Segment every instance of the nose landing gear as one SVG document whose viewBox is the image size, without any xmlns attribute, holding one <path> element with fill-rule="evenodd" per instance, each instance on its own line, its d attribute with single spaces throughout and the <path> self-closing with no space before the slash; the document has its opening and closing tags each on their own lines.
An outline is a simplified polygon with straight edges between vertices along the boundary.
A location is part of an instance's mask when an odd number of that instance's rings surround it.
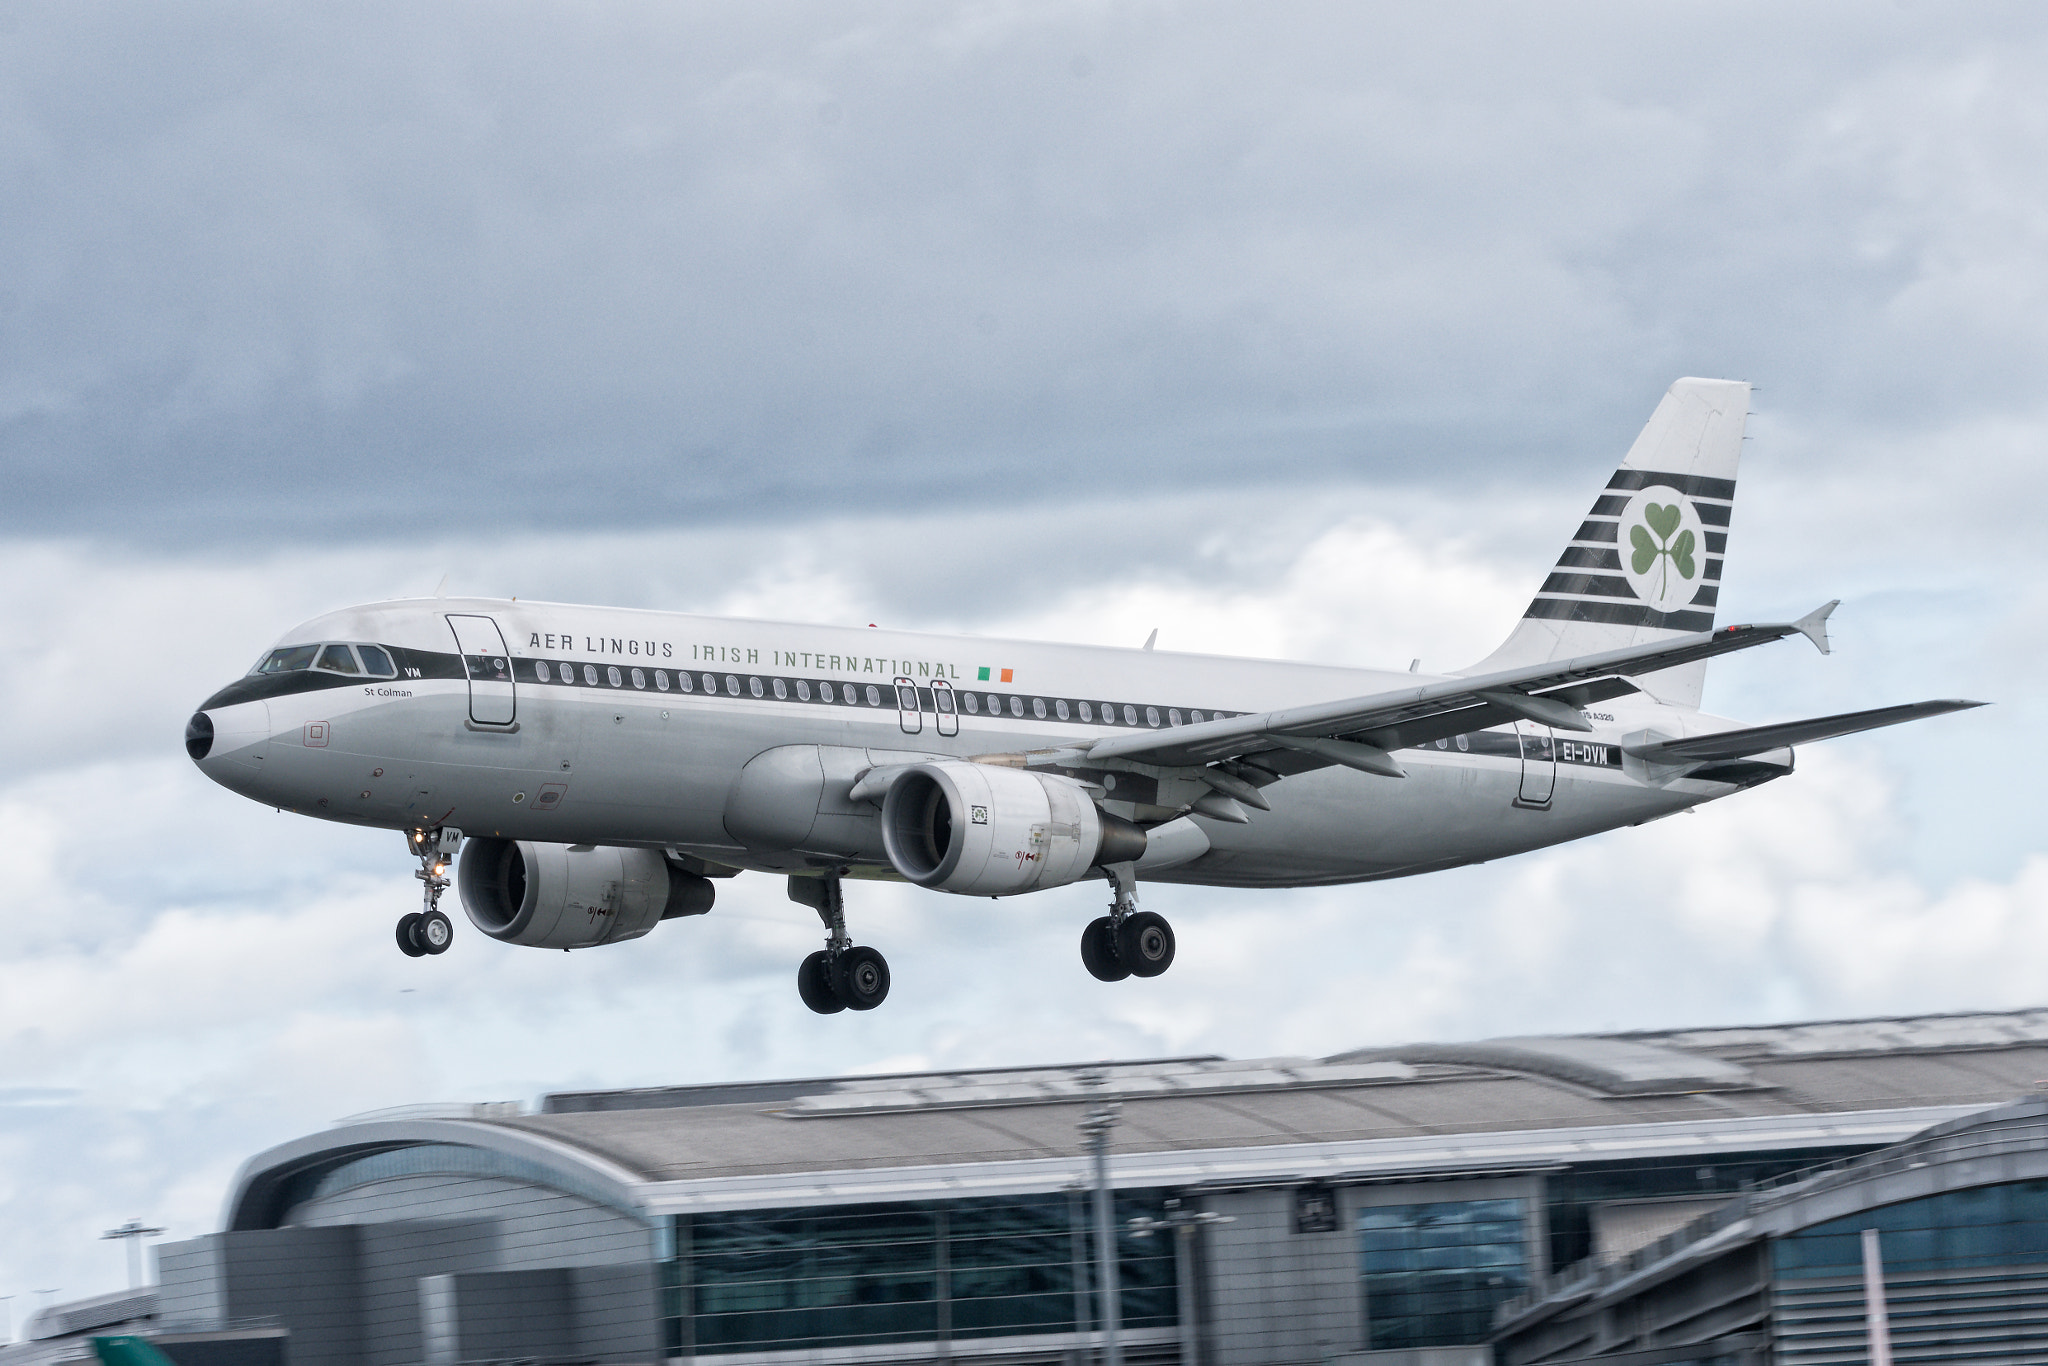
<svg viewBox="0 0 2048 1366">
<path fill-rule="evenodd" d="M 820 877 L 790 876 L 788 893 L 792 901 L 813 907 L 827 928 L 826 948 L 806 956 L 798 971 L 798 990 L 805 1005 L 818 1014 L 831 1014 L 847 1009 L 862 1011 L 874 1009 L 888 997 L 891 975 L 884 955 L 870 947 L 852 945 L 845 926 L 840 874 L 835 871 Z"/>
<path fill-rule="evenodd" d="M 1095 919 L 1084 930 L 1081 941 L 1081 957 L 1088 972 L 1101 981 L 1118 981 L 1131 976 L 1152 977 L 1165 973 L 1175 957 L 1176 943 L 1172 927 L 1162 915 L 1137 910 L 1135 877 L 1133 866 L 1125 862 L 1103 868 L 1114 892 L 1110 915 Z"/>
<path fill-rule="evenodd" d="M 408 957 L 442 954 L 452 945 L 453 927 L 450 918 L 438 909 L 438 901 L 451 882 L 444 872 L 460 847 L 463 836 L 461 830 L 450 827 L 431 830 L 414 830 L 407 833 L 409 847 L 422 865 L 413 875 L 423 883 L 423 909 L 399 918 L 396 933 L 397 945 Z"/>
</svg>

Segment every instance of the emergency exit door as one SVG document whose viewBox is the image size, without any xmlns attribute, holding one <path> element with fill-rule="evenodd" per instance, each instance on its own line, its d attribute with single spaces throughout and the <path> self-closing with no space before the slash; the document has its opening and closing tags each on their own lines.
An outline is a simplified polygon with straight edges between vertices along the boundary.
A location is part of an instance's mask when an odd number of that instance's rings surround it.
<svg viewBox="0 0 2048 1366">
<path fill-rule="evenodd" d="M 1553 797 L 1556 774 L 1556 750 L 1553 732 L 1549 727 L 1528 722 L 1516 722 L 1521 758 L 1521 776 L 1516 805 L 1528 807 L 1548 807 Z"/>
<path fill-rule="evenodd" d="M 512 668 L 502 635 L 494 619 L 486 616 L 449 614 L 447 619 L 456 638 L 468 681 L 470 720 L 480 725 L 511 725 L 516 719 L 516 695 Z"/>
</svg>

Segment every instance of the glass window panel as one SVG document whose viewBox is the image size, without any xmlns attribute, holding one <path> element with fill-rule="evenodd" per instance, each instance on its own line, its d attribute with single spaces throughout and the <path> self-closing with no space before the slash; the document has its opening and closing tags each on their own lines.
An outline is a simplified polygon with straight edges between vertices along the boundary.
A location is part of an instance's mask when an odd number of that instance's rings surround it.
<svg viewBox="0 0 2048 1366">
<path fill-rule="evenodd" d="M 598 683 L 598 674 L 595 664 L 585 664 L 582 669 L 583 675 L 586 685 L 595 687 Z"/>
<path fill-rule="evenodd" d="M 1472 1343 L 1486 1338 L 1495 1305 L 1521 1291 L 1527 1283 L 1521 1200 L 1487 1200 L 1392 1206 L 1362 1211 L 1359 1218 L 1360 1264 L 1371 1349 L 1407 1348 Z"/>
<path fill-rule="evenodd" d="M 694 684 L 692 676 L 683 671 L 679 671 L 676 677 L 677 685 L 682 692 L 689 693 L 694 692 Z"/>
<path fill-rule="evenodd" d="M 1047 718 L 1047 708 L 1044 698 L 1034 698 L 1031 703 L 1034 718 L 1042 720 Z"/>
<path fill-rule="evenodd" d="M 970 692 L 962 695 L 966 711 L 970 714 L 979 714 L 980 708 L 977 695 Z"/>
<path fill-rule="evenodd" d="M 881 697 L 879 689 L 874 684 L 868 684 L 865 689 L 866 693 L 867 703 L 871 708 L 881 705 Z"/>
<path fill-rule="evenodd" d="M 352 652 L 348 646 L 340 644 L 329 644 L 322 649 L 315 667 L 322 670 L 347 675 L 357 675 L 361 672 Z"/>
<path fill-rule="evenodd" d="M 812 697 L 812 690 L 808 680 L 799 679 L 796 685 L 799 701 L 809 702 Z"/>
<path fill-rule="evenodd" d="M 727 675 L 725 679 L 726 690 L 728 695 L 736 697 L 740 695 L 741 689 L 738 679 L 733 675 Z"/>
<path fill-rule="evenodd" d="M 536 662 L 535 667 L 536 678 L 543 683 L 551 681 L 551 669 L 548 661 L 542 660 Z"/>
<path fill-rule="evenodd" d="M 669 678 L 664 670 L 656 670 L 653 675 L 658 690 L 665 692 L 671 688 Z"/>
<path fill-rule="evenodd" d="M 631 669 L 630 675 L 632 684 L 636 689 L 644 689 L 646 685 L 645 675 L 642 669 L 636 667 Z"/>
<path fill-rule="evenodd" d="M 368 675 L 382 678 L 395 677 L 397 670 L 388 652 L 378 645 L 360 645 L 357 649 Z"/>
<path fill-rule="evenodd" d="M 1091 723 L 1094 719 L 1093 711 L 1088 701 L 1084 700 L 1078 703 L 1079 714 L 1082 721 Z"/>
<path fill-rule="evenodd" d="M 1009 709 L 1013 717 L 1021 718 L 1024 714 L 1024 707 L 1022 697 L 1012 696 L 1009 700 Z"/>
</svg>

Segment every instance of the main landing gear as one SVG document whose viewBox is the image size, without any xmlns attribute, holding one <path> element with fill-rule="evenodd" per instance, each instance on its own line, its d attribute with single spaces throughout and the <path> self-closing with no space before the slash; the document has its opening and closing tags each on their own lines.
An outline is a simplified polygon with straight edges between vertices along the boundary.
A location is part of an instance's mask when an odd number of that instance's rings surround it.
<svg viewBox="0 0 2048 1366">
<path fill-rule="evenodd" d="M 830 1014 L 846 1009 L 861 1011 L 874 1009 L 886 999 L 891 984 L 887 960 L 876 949 L 852 944 L 845 928 L 840 874 L 835 871 L 820 877 L 792 875 L 788 880 L 790 900 L 813 907 L 827 928 L 826 948 L 806 956 L 798 971 L 798 991 L 805 1005 L 818 1014 Z"/>
<path fill-rule="evenodd" d="M 1081 938 L 1081 955 L 1087 971 L 1100 981 L 1118 981 L 1130 976 L 1155 977 L 1165 972 L 1174 960 L 1176 945 L 1173 929 L 1162 915 L 1137 910 L 1134 865 L 1122 863 L 1103 868 L 1114 892 L 1110 915 L 1089 922 Z"/>
<path fill-rule="evenodd" d="M 429 831 L 415 830 L 407 833 L 409 847 L 422 864 L 414 876 L 423 882 L 423 910 L 402 916 L 397 924 L 396 937 L 399 949 L 409 957 L 439 955 L 452 945 L 453 927 L 450 918 L 438 909 L 438 901 L 451 882 L 445 871 L 461 845 L 462 831 L 450 827 Z"/>
</svg>

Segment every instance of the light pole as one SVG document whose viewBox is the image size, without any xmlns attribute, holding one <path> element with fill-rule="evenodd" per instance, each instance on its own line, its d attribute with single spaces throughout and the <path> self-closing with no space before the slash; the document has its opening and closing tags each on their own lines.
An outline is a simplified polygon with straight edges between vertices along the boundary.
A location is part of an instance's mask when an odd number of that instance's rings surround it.
<svg viewBox="0 0 2048 1366">
<path fill-rule="evenodd" d="M 1102 1366 L 1124 1366 L 1120 1344 L 1120 1293 L 1113 1191 L 1109 1182 L 1108 1155 L 1111 1129 L 1118 1123 L 1117 1107 L 1097 1094 L 1078 1125 L 1093 1159 L 1093 1208 L 1098 1274 Z M 1079 1075 L 1080 1083 L 1094 1093 L 1107 1079 L 1101 1070 L 1090 1070 Z"/>
<path fill-rule="evenodd" d="M 1209 1225 L 1232 1222 L 1233 1218 L 1208 1211 L 1193 1211 L 1184 1207 L 1177 1196 L 1165 1201 L 1167 1213 L 1163 1220 L 1140 1215 L 1129 1222 L 1136 1237 L 1148 1237 L 1160 1229 L 1172 1229 L 1176 1242 L 1177 1307 L 1181 1334 L 1182 1366 L 1201 1366 L 1199 1307 L 1196 1291 L 1197 1261 L 1195 1254 L 1195 1240 L 1201 1228 Z"/>
<path fill-rule="evenodd" d="M 157 1235 L 166 1231 L 161 1228 L 144 1226 L 138 1218 L 132 1218 L 121 1226 L 105 1232 L 100 1236 L 102 1240 L 111 1239 L 124 1241 L 128 1249 L 129 1275 L 129 1289 L 134 1290 L 140 1286 L 140 1240 L 145 1237 Z"/>
</svg>

